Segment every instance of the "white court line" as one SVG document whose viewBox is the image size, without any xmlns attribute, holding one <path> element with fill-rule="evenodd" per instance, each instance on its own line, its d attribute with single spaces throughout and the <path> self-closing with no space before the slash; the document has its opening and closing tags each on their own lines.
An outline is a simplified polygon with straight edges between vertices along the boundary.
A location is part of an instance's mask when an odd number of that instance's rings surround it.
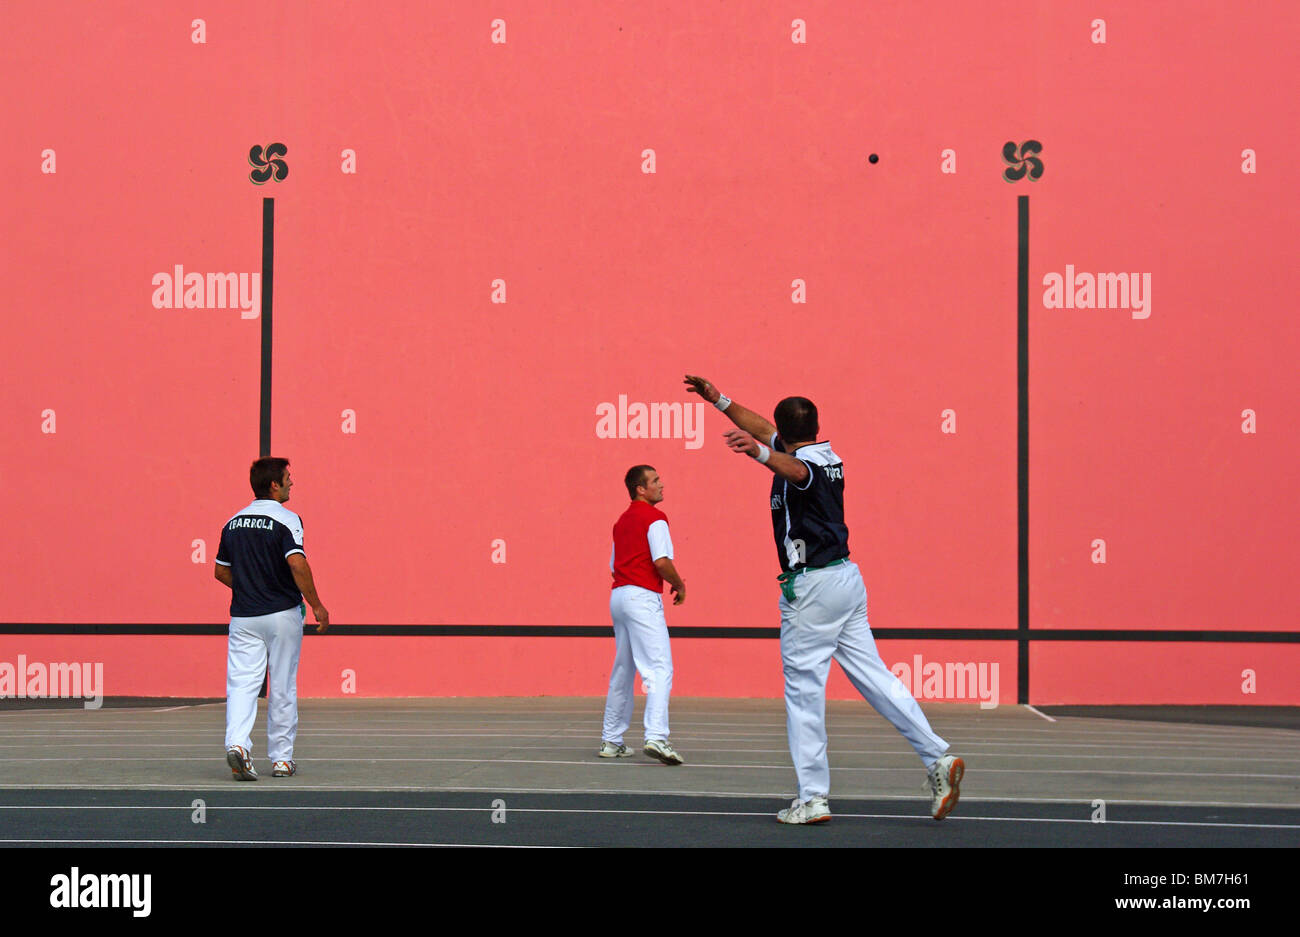
<svg viewBox="0 0 1300 937">
<path fill-rule="evenodd" d="M 949 727 L 935 726 L 935 730 L 946 737 L 977 738 L 992 741 L 1022 741 L 1026 744 L 1049 745 L 1071 739 L 1085 739 L 1098 742 L 1173 744 L 1231 744 L 1243 739 L 1260 744 L 1294 744 L 1300 734 L 1293 730 L 1268 730 L 1245 728 L 1222 734 L 1174 730 L 1140 733 L 1112 731 L 1090 732 L 1049 729 L 1043 734 L 1023 731 L 990 732 L 989 727 Z M 452 734 L 518 736 L 528 734 L 551 735 L 590 735 L 599 733 L 599 724 L 592 730 L 588 724 L 538 727 L 495 724 L 450 726 L 428 724 L 401 729 L 390 727 L 373 727 L 363 724 L 324 726 L 302 721 L 306 732 L 324 735 L 355 736 L 361 733 L 376 736 L 411 736 Z M 786 736 L 785 727 L 746 731 L 706 731 L 683 727 L 674 722 L 672 737 L 774 738 Z M 866 727 L 853 727 L 826 723 L 829 734 L 850 734 L 871 738 L 897 738 L 897 730 L 883 722 Z M 154 729 L 122 729 L 106 727 L 51 729 L 47 731 L 74 733 L 108 732 L 178 734 L 193 733 L 198 727 L 167 726 Z M 14 735 L 41 736 L 42 729 Z"/>
<path fill-rule="evenodd" d="M 1300 824 L 1270 824 L 1199 821 L 1109 820 L 1099 823 L 1089 818 L 998 817 L 954 815 L 948 819 L 970 822 L 1009 822 L 1085 824 L 1097 826 L 1116 825 L 1204 827 L 1220 828 L 1300 830 Z M 582 808 L 546 808 L 506 807 L 507 813 L 542 814 L 690 816 L 771 817 L 774 811 L 722 811 Z M 300 811 L 449 812 L 493 813 L 493 807 L 446 807 L 328 806 L 208 805 L 207 809 L 214 811 Z M 86 806 L 47 806 L 37 807 L 0 807 L 0 809 L 89 810 L 169 810 L 175 812 L 190 812 L 191 808 L 184 806 L 155 807 L 145 806 Z M 928 815 L 907 814 L 903 815 L 834 813 L 835 818 L 892 819 L 932 821 Z M 175 842 L 212 842 L 180 840 Z"/>
<path fill-rule="evenodd" d="M 416 709 L 398 709 L 363 704 L 385 702 L 378 698 L 350 701 L 346 699 L 299 698 L 301 711 L 320 718 L 358 718 L 373 721 L 412 721 L 420 719 L 499 719 L 556 720 L 590 718 L 594 711 L 598 718 L 605 702 L 603 696 L 589 698 L 584 704 L 571 710 L 540 709 L 529 706 L 507 709 L 462 708 L 437 705 Z M 919 699 L 929 715 L 935 720 L 972 719 L 1007 724 L 1033 721 L 1014 701 L 1001 702 L 985 710 L 977 698 L 957 703 Z M 710 706 L 681 705 L 675 696 L 672 705 L 683 721 L 695 724 L 744 724 L 758 721 L 780 724 L 786 716 L 783 700 L 775 699 L 776 705 L 738 712 Z M 834 718 L 864 719 L 873 713 L 868 704 L 859 697 L 855 700 L 828 700 L 828 715 Z M 161 697 L 145 706 L 117 707 L 107 701 L 104 707 L 92 712 L 99 718 L 143 712 L 180 703 Z M 82 716 L 82 710 L 63 707 L 0 710 L 0 715 Z M 198 709 L 209 715 L 213 710 L 227 705 L 225 699 L 207 703 L 184 704 L 186 708 Z M 1081 721 L 1102 718 L 1094 716 L 1069 716 L 1062 719 Z M 1125 722 L 1159 722 L 1163 720 L 1137 717 Z M 636 714 L 641 714 L 644 708 L 642 698 L 637 697 Z M 259 711 L 266 712 L 266 700 L 259 699 Z"/>
<path fill-rule="evenodd" d="M 332 763 L 465 763 L 487 767 L 508 764 L 593 767 L 592 760 L 575 761 L 538 759 L 495 759 L 440 757 L 377 758 L 340 757 L 327 759 Z M 67 757 L 0 758 L 0 764 L 12 763 L 79 762 L 139 762 L 138 756 L 101 758 Z M 1300 775 L 1241 773 L 1179 772 L 1181 777 L 1300 780 Z M 790 771 L 790 765 L 768 765 L 695 763 L 682 768 L 738 770 L 771 770 Z M 1079 774 L 1079 769 L 981 768 L 981 773 L 1048 774 Z M 831 767 L 830 771 L 857 772 L 916 772 L 916 767 Z M 1150 776 L 1151 770 L 1127 771 L 1094 768 L 1088 773 L 1104 775 Z M 665 766 L 648 759 L 625 764 L 626 769 L 657 769 Z M 174 757 L 171 761 L 188 762 L 208 762 L 211 757 Z"/>
<path fill-rule="evenodd" d="M 967 737 L 950 733 L 949 738 L 953 745 L 998 745 L 1041 749 L 1080 748 L 1146 748 L 1152 746 L 1178 746 L 1199 751 L 1216 749 L 1241 752 L 1277 750 L 1277 744 L 1268 740 L 1254 740 L 1252 744 L 1223 744 L 1198 740 L 1144 740 L 1128 741 L 1106 740 L 1086 742 L 1060 741 L 1022 741 L 1014 739 Z M 99 729 L 56 732 L 51 730 L 20 734 L 0 732 L 0 740 L 9 740 L 16 743 L 26 740 L 56 742 L 81 738 L 110 738 L 148 734 L 152 737 L 195 738 L 194 729 L 130 730 Z M 516 732 L 396 733 L 371 733 L 356 727 L 346 730 L 322 730 L 309 727 L 299 735 L 327 739 L 354 738 L 361 732 L 368 738 L 517 738 L 526 733 Z M 785 733 L 770 733 L 739 735 L 697 735 L 673 732 L 678 740 L 740 742 L 785 738 Z M 831 729 L 832 736 L 863 736 L 865 741 L 894 740 L 900 736 L 894 731 L 878 733 L 854 733 Z M 545 737 L 560 740 L 590 740 L 594 733 L 584 730 L 569 730 L 549 734 Z M 1294 743 L 1294 738 L 1287 738 L 1286 743 Z"/>
<path fill-rule="evenodd" d="M 1278 749 L 1270 746 L 1249 749 L 1224 747 L 1200 748 L 1176 745 L 1179 755 L 1166 747 L 1154 751 L 1167 751 L 1165 755 L 1152 754 L 1149 747 L 1130 745 L 1072 744 L 1025 750 L 1028 746 L 1005 743 L 1011 751 L 986 750 L 987 743 L 968 743 L 961 740 L 950 741 L 952 753 L 965 757 L 972 755 L 989 758 L 1018 757 L 1043 759 L 1080 758 L 1152 759 L 1174 761 L 1228 760 L 1261 761 L 1296 764 L 1298 759 L 1272 757 L 1268 754 Z M 497 751 L 503 753 L 534 750 L 562 752 L 571 755 L 587 752 L 588 746 L 574 741 L 557 739 L 555 744 L 543 746 L 446 744 L 434 746 L 348 746 L 348 751 Z M 37 753 L 84 749 L 89 747 L 146 749 L 186 748 L 211 751 L 211 744 L 126 742 L 120 743 L 66 743 L 49 739 L 45 744 L 28 746 L 12 744 L 6 748 L 13 753 L 31 752 L 30 757 L 17 759 L 23 761 L 38 760 Z M 738 748 L 719 743 L 751 742 L 747 739 L 694 740 L 683 737 L 673 743 L 686 754 L 724 752 L 788 753 L 788 748 L 779 747 Z M 831 755 L 886 755 L 915 756 L 908 748 L 861 750 L 831 747 Z M 325 740 L 316 739 L 312 745 L 299 739 L 299 751 L 312 750 Z M 1100 750 L 1098 755 L 1077 749 Z M 492 757 L 479 760 L 496 761 Z"/>
<path fill-rule="evenodd" d="M 1108 735 L 1143 738 L 1175 733 L 1214 737 L 1232 737 L 1243 731 L 1255 733 L 1295 735 L 1298 729 L 1252 726 L 1225 728 L 1183 723 L 1172 723 L 1127 727 L 1114 720 L 1098 720 L 1101 724 L 1090 723 L 1086 726 L 1057 723 L 1050 727 L 1041 727 L 1041 723 L 1009 725 L 994 725 L 972 722 L 937 724 L 949 731 L 964 731 L 1020 737 L 1056 738 L 1062 735 Z M 588 729 L 593 722 L 599 731 L 600 713 L 579 720 L 535 722 L 520 720 L 456 720 L 432 719 L 401 723 L 360 719 L 321 721 L 300 713 L 300 721 L 321 731 L 356 731 L 358 726 L 377 731 L 467 731 L 490 728 L 539 731 Z M 157 726 L 141 726 L 139 719 L 114 720 L 95 717 L 91 710 L 91 717 L 37 726 L 6 726 L 3 730 L 21 733 L 52 729 L 62 731 L 99 731 L 116 728 L 122 731 L 192 730 L 196 724 L 210 725 L 223 723 L 220 713 L 214 713 L 206 720 L 156 720 Z M 692 724 L 673 718 L 673 728 L 681 731 L 702 732 L 721 730 L 751 731 L 766 734 L 785 732 L 786 726 L 779 724 Z M 843 731 L 887 733 L 894 730 L 883 717 L 859 722 L 832 719 L 826 720 L 829 727 Z"/>
<path fill-rule="evenodd" d="M 954 742 L 963 744 L 982 743 L 1047 748 L 1066 745 L 1079 745 L 1133 747 L 1147 745 L 1234 749 L 1275 749 L 1296 745 L 1296 732 L 1280 736 L 1239 732 L 1224 736 L 1175 733 L 1152 735 L 1078 733 L 1059 734 L 1049 739 L 1019 733 L 993 734 L 986 732 L 959 731 L 941 730 L 940 734 Z M 307 725 L 299 734 L 331 739 L 376 738 L 516 738 L 524 737 L 586 739 L 600 734 L 585 727 L 528 728 L 491 726 L 475 731 L 473 727 L 459 727 L 448 731 L 394 731 L 373 731 L 362 725 L 335 728 Z M 0 730 L 0 738 L 14 741 L 89 738 L 192 738 L 204 732 L 220 731 L 219 727 L 213 726 L 126 728 L 100 725 L 92 728 L 45 728 L 28 731 Z M 739 732 L 696 732 L 675 728 L 673 739 L 760 741 L 785 739 L 785 731 Z M 863 731 L 830 725 L 830 736 L 848 736 L 867 741 L 882 742 L 899 738 L 897 732 L 891 728 Z"/>
<path fill-rule="evenodd" d="M 455 848 L 538 849 L 563 849 L 580 847 L 562 846 L 468 843 L 446 843 L 367 841 L 292 841 L 270 840 L 126 839 L 0 839 L 0 844 L 137 844 L 207 846 L 230 845 L 323 846 L 365 846 Z"/>
<path fill-rule="evenodd" d="M 1232 738 L 1244 731 L 1261 734 L 1282 733 L 1293 737 L 1299 729 L 1255 726 L 1228 727 L 1190 723 L 1154 723 L 1126 726 L 1118 720 L 1091 720 L 1085 724 L 1055 722 L 1054 727 L 1040 727 L 1036 724 L 1001 725 L 971 724 L 966 728 L 986 734 L 999 733 L 1010 736 L 1036 736 L 1044 738 L 1057 738 L 1064 732 L 1081 735 L 1095 735 L 1125 738 L 1147 738 L 1181 734 L 1199 737 Z M 301 721 L 322 731 L 356 731 L 359 725 L 381 729 L 463 728 L 521 726 L 534 731 L 572 729 L 590 724 L 594 716 L 589 715 L 570 722 L 527 723 L 520 720 L 460 720 L 432 719 L 413 722 L 392 723 L 378 720 L 350 720 L 334 723 L 305 718 Z M 689 731 L 704 729 L 739 729 L 765 734 L 785 733 L 785 723 L 696 723 L 673 718 L 674 728 Z M 894 731 L 882 718 L 859 722 L 849 722 L 830 716 L 826 723 L 832 730 L 888 733 Z M 945 731 L 962 730 L 949 724 Z M 593 719 L 599 725 L 599 713 Z"/>
<path fill-rule="evenodd" d="M 1092 720 L 1082 723 L 1056 723 L 1058 728 L 1036 728 L 1025 725 L 979 725 L 981 732 L 1003 732 L 1010 735 L 1034 734 L 1057 737 L 1063 727 L 1086 734 L 1109 734 L 1121 737 L 1142 738 L 1182 733 L 1200 737 L 1233 738 L 1244 729 L 1253 733 L 1286 733 L 1294 736 L 1296 729 L 1251 726 L 1227 727 L 1217 724 L 1175 723 L 1144 723 L 1128 726 L 1126 731 L 1120 720 Z M 326 722 L 315 724 L 308 713 L 307 723 L 316 725 L 317 731 L 355 732 L 359 724 L 388 728 L 400 727 L 425 728 L 431 723 L 452 723 L 471 719 L 453 720 L 436 714 L 425 720 L 402 721 L 366 719 L 360 714 L 337 725 Z M 784 723 L 719 723 L 674 719 L 675 724 L 682 727 L 711 727 L 753 729 L 768 734 L 766 730 L 785 732 Z M 852 731 L 893 731 L 877 721 L 847 723 L 831 714 L 828 722 L 834 729 Z M 95 728 L 80 731 L 91 731 L 104 728 L 105 717 L 98 715 L 104 710 L 94 711 Z M 48 712 L 65 712 L 81 716 L 81 710 L 61 710 Z M 518 716 L 510 720 L 512 725 L 519 725 L 523 720 Z M 488 720 L 487 725 L 498 725 L 504 720 Z M 557 728 L 573 728 L 567 724 L 552 723 Z M 592 718 L 591 714 L 585 714 L 580 718 L 585 722 Z M 145 728 L 122 731 L 150 731 Z M 149 714 L 148 710 L 130 711 Z M 483 722 L 479 717 L 472 717 L 476 722 Z M 179 707 L 186 710 L 199 707 Z M 139 722 L 132 718 L 124 722 Z M 539 728 L 530 723 L 529 728 Z"/>
<path fill-rule="evenodd" d="M 349 807 L 344 804 L 325 804 L 315 807 L 268 804 L 222 804 L 210 803 L 205 805 L 205 810 L 384 810 L 419 812 L 456 811 L 470 813 L 490 814 L 498 809 L 494 807 Z M 190 813 L 195 809 L 185 804 L 170 804 L 164 807 L 153 804 L 81 804 L 30 804 L 0 803 L 0 810 L 169 810 Z M 525 807 L 518 807 L 514 810 L 524 811 Z"/>
<path fill-rule="evenodd" d="M 1088 819 L 1013 817 L 978 817 L 950 814 L 947 819 L 970 822 L 984 821 L 989 822 L 1067 823 L 1076 824 L 1087 824 L 1100 827 L 1114 825 L 1165 826 L 1216 827 L 1300 830 L 1300 825 L 1276 824 L 1244 824 L 1190 821 L 1107 820 L 1101 823 Z M 930 816 L 918 817 L 910 815 L 842 814 L 834 814 L 834 816 L 873 819 L 879 818 L 896 819 L 913 819 L 932 820 Z"/>
<path fill-rule="evenodd" d="M 1028 704 L 1024 704 L 1024 708 L 1046 720 L 1053 723 L 1058 722 L 1055 718 L 1047 715 L 1032 706 Z"/>
<path fill-rule="evenodd" d="M 1296 731 L 1296 727 L 1280 726 L 1226 725 L 1220 722 L 1170 721 L 1154 720 L 1138 721 L 1104 717 L 1059 717 L 1055 728 L 1043 725 L 1020 712 L 1023 706 L 1005 706 L 1008 715 L 1014 711 L 1015 719 L 949 718 L 938 714 L 934 721 L 941 724 L 965 723 L 991 731 L 1032 732 L 1045 735 L 1058 733 L 1062 729 L 1138 730 L 1150 731 L 1180 728 L 1225 733 L 1245 728 L 1262 731 Z M 320 724 L 352 725 L 358 722 L 376 726 L 420 726 L 432 723 L 541 724 L 571 724 L 600 719 L 600 708 L 565 719 L 520 713 L 507 715 L 428 713 L 421 718 L 389 719 L 361 712 L 321 713 L 300 706 L 300 713 L 304 718 Z M 222 712 L 213 703 L 191 706 L 122 710 L 67 708 L 52 710 L 32 710 L 0 711 L 0 715 L 46 715 L 50 722 L 100 724 L 113 721 L 132 722 L 134 716 L 193 710 L 205 720 L 219 720 Z M 673 723 L 693 728 L 740 728 L 783 729 L 785 720 L 770 722 L 765 719 L 725 720 L 703 720 L 674 715 Z M 859 714 L 827 713 L 831 723 L 860 726 L 880 725 L 880 716 L 864 704 Z M 178 717 L 161 721 L 178 722 Z"/>
<path fill-rule="evenodd" d="M 950 739 L 953 753 L 979 753 L 992 757 L 1007 755 L 1031 755 L 1035 757 L 1089 757 L 1088 752 L 1112 753 L 1116 757 L 1143 757 L 1184 758 L 1188 760 L 1256 756 L 1262 760 L 1296 761 L 1290 758 L 1271 758 L 1278 748 L 1271 746 L 1240 748 L 1228 747 L 1156 746 L 1079 743 L 1040 747 L 1014 743 L 991 743 L 974 740 Z M 588 750 L 588 739 L 556 738 L 552 744 L 543 746 L 522 746 L 507 742 L 476 744 L 449 740 L 436 745 L 348 746 L 349 751 L 404 750 L 408 751 L 457 749 L 507 752 L 534 749 L 574 752 Z M 95 747 L 110 748 L 190 748 L 197 751 L 214 749 L 213 743 L 124 741 L 114 742 L 77 742 L 59 739 L 47 739 L 38 744 L 25 745 L 20 742 L 11 742 L 6 746 L 10 751 L 31 753 Z M 675 736 L 677 746 L 684 751 L 720 751 L 789 752 L 778 740 L 732 739 L 696 739 Z M 905 748 L 859 749 L 836 746 L 834 738 L 832 752 L 875 754 L 913 754 Z M 313 737 L 305 743 L 300 737 L 299 748 L 306 750 L 325 745 L 331 740 Z M 1160 751 L 1167 752 L 1163 757 L 1152 753 Z"/>
<path fill-rule="evenodd" d="M 1279 747 L 1267 745 L 1251 747 L 1098 743 L 1063 743 L 1052 745 L 961 739 L 949 738 L 951 752 L 962 754 L 977 752 L 990 756 L 1013 755 L 1031 755 L 1042 758 L 1087 756 L 1089 752 L 1111 753 L 1116 757 L 1159 757 L 1191 760 L 1236 757 L 1292 762 L 1292 758 L 1273 758 Z M 348 751 L 382 750 L 431 751 L 452 749 L 497 751 L 502 752 L 538 749 L 570 752 L 585 751 L 592 747 L 588 737 L 554 737 L 548 746 L 519 745 L 508 742 L 471 744 L 469 740 L 497 738 L 493 736 L 442 736 L 439 743 L 383 746 L 360 746 L 349 740 Z M 8 751 L 35 755 L 41 752 L 98 747 L 111 748 L 191 748 L 197 751 L 220 747 L 220 736 L 216 744 L 190 741 L 146 741 L 137 739 L 113 741 L 111 736 L 94 736 L 111 741 L 84 742 L 68 739 L 47 737 L 41 740 L 0 740 Z M 693 738 L 674 734 L 675 745 L 683 751 L 721 751 L 788 752 L 779 739 L 725 738 Z M 861 749 L 841 747 L 835 743 L 852 743 L 854 738 L 831 738 L 832 752 L 875 754 L 912 754 L 904 748 Z M 299 748 L 306 751 L 336 740 L 308 734 L 307 739 L 299 738 Z"/>
<path fill-rule="evenodd" d="M 401 720 L 405 717 L 455 719 L 494 717 L 516 719 L 567 718 L 589 718 L 593 712 L 599 714 L 604 697 L 592 697 L 590 703 L 570 710 L 549 710 L 523 706 L 512 709 L 465 709 L 435 705 L 419 709 L 394 709 L 382 706 L 366 706 L 359 703 L 382 701 L 372 698 L 357 702 L 305 698 L 300 697 L 300 707 L 306 712 L 323 717 L 367 718 L 371 720 Z M 681 719 L 690 724 L 724 725 L 753 724 L 753 719 L 780 719 L 784 714 L 781 701 L 777 699 L 776 706 L 745 712 L 682 712 Z M 950 702 L 921 699 L 917 701 L 929 706 L 943 706 L 933 714 L 940 721 L 962 717 L 995 718 L 998 712 L 1012 718 L 1021 704 L 1005 702 L 988 709 L 981 709 L 978 700 Z M 1136 724 L 1197 724 L 1190 722 L 1174 722 L 1135 715 L 1126 717 L 1076 714 L 1059 717 L 1068 721 L 1082 723 L 1105 719 Z M 828 714 L 833 718 L 851 718 L 870 711 L 864 701 L 860 700 L 827 700 L 833 708 Z M 129 707 L 110 706 L 94 711 L 97 718 L 156 711 L 169 700 L 159 697 L 155 704 Z M 0 709 L 0 715 L 82 715 L 81 709 L 66 707 Z M 225 706 L 226 700 L 215 700 L 211 702 L 180 704 L 175 708 L 196 709 Z M 1207 719 L 1205 725 L 1228 728 L 1222 723 Z M 741 722 L 719 722 L 718 719 L 745 720 Z M 781 725 L 775 722 L 762 724 Z"/>
<path fill-rule="evenodd" d="M 523 788 L 496 786 L 484 787 L 457 785 L 442 787 L 390 785 L 361 788 L 345 785 L 309 785 L 293 782 L 291 786 L 258 788 L 215 785 L 211 783 L 184 785 L 173 782 L 169 784 L 153 783 L 117 784 L 54 783 L 36 784 L 0 784 L 0 790 L 26 791 L 43 790 L 80 790 L 141 792 L 159 790 L 188 795 L 199 792 L 253 796 L 274 791 L 270 796 L 289 796 L 298 792 L 321 792 L 359 794 L 394 793 L 431 795 L 448 793 L 604 795 L 635 795 L 671 797 L 768 798 L 789 802 L 793 796 L 793 790 L 773 791 L 707 791 L 625 788 Z M 1108 804 L 1167 807 L 1262 808 L 1300 810 L 1300 803 L 1202 801 L 1140 800 L 1105 797 Z M 1077 798 L 1045 798 L 965 795 L 962 802 L 1048 804 L 1078 805 L 1081 810 L 1092 811 L 1090 800 Z M 876 793 L 841 794 L 843 800 L 877 800 L 923 802 L 927 799 L 922 795 Z"/>
<path fill-rule="evenodd" d="M 1145 754 L 1142 760 L 1195 761 L 1261 762 L 1272 764 L 1300 764 L 1300 758 L 1260 757 L 1247 757 L 1239 753 L 1228 755 L 1210 755 L 1198 751 L 1191 754 L 1178 756 Z M 827 749 L 831 757 L 862 756 L 902 757 L 910 761 L 916 758 L 914 751 L 902 748 L 873 750 L 832 748 Z M 997 759 L 1041 759 L 1043 754 L 1035 752 L 996 752 L 962 746 L 960 753 L 964 758 Z M 522 751 L 555 751 L 563 746 L 555 745 L 457 745 L 445 747 L 455 750 Z M 162 743 L 134 742 L 131 747 L 138 752 L 162 749 L 184 749 L 203 752 L 212 752 L 211 743 Z M 709 754 L 727 753 L 746 754 L 788 754 L 788 748 L 723 748 L 710 745 L 706 747 Z M 66 749 L 121 749 L 121 743 L 50 742 L 40 747 Z M 348 749 L 355 755 L 368 752 L 408 751 L 411 746 L 354 744 Z M 1116 754 L 1094 754 L 1059 752 L 1053 756 L 1058 759 L 1110 759 L 1124 757 Z M 298 759 L 301 765 L 323 763 L 336 759 L 306 757 Z M 485 764 L 495 763 L 496 758 L 479 759 Z M 86 761 L 109 760 L 86 757 Z M 204 755 L 203 760 L 211 759 L 212 755 Z M 380 759 L 360 758 L 367 761 Z M 185 760 L 201 760 L 194 757 Z"/>
<path fill-rule="evenodd" d="M 433 719 L 449 721 L 478 719 L 493 721 L 543 720 L 556 721 L 599 718 L 603 707 L 603 698 L 590 709 L 562 714 L 548 714 L 524 710 L 506 713 L 478 711 L 451 711 L 434 709 L 419 713 L 417 718 L 396 718 L 386 712 L 358 710 L 314 710 L 308 706 L 299 706 L 304 713 L 315 719 L 362 719 L 368 722 L 392 722 L 413 723 Z M 934 712 L 934 719 L 939 722 L 962 721 L 994 723 L 1003 728 L 1038 726 L 1020 713 L 1021 704 L 1004 703 L 993 709 L 982 710 L 972 703 L 964 712 Z M 1066 716 L 1055 717 L 1073 726 L 1107 724 L 1140 727 L 1176 726 L 1201 727 L 1223 731 L 1229 731 L 1239 727 L 1209 718 L 1199 722 L 1192 718 L 1175 720 L 1105 716 Z M 751 717 L 740 714 L 718 718 L 704 715 L 678 714 L 673 720 L 684 725 L 700 726 L 783 727 L 785 713 L 756 713 Z M 834 720 L 867 723 L 876 713 L 863 700 L 844 711 L 828 711 L 827 718 Z M 81 717 L 81 709 L 23 710 Z M 131 710 L 101 709 L 93 712 L 96 719 Z M 1033 731 L 1050 732 L 1048 727 L 1037 727 Z M 1259 726 L 1259 728 L 1286 728 L 1279 726 Z M 642 714 L 639 705 L 634 715 Z"/>
<path fill-rule="evenodd" d="M 936 720 L 936 725 L 961 726 L 982 732 L 1055 737 L 1066 731 L 1081 734 L 1107 733 L 1142 736 L 1180 731 L 1202 735 L 1231 736 L 1241 731 L 1295 734 L 1299 728 L 1268 726 L 1230 726 L 1184 722 L 1128 723 L 1115 719 L 1092 719 L 1078 722 L 1057 722 L 1050 726 L 1025 721 L 992 723 L 985 720 Z M 392 720 L 368 719 L 361 715 L 324 718 L 300 710 L 302 721 L 318 727 L 338 730 L 353 729 L 359 725 L 379 729 L 462 728 L 466 726 L 514 726 L 570 728 L 595 722 L 599 726 L 600 715 L 598 711 L 570 720 L 530 720 L 523 718 L 472 718 L 450 719 L 434 715 L 422 720 Z M 58 711 L 74 715 L 74 719 L 48 720 L 56 728 L 100 728 L 108 724 L 139 725 L 137 718 L 116 719 L 102 715 L 103 710 L 78 710 Z M 785 724 L 749 721 L 714 723 L 673 718 L 674 726 L 689 729 L 734 729 L 764 731 L 784 731 Z M 891 726 L 869 710 L 865 719 L 850 719 L 829 715 L 828 724 L 842 729 L 891 731 Z M 203 713 L 204 719 L 180 721 L 175 717 L 157 722 L 180 727 L 197 722 L 214 723 L 221 721 L 221 712 L 214 711 Z M 161 711 L 139 710 L 134 715 L 156 715 Z M 16 730 L 35 731 L 38 727 L 12 726 Z M 195 707 L 181 707 L 178 712 Z"/>
</svg>

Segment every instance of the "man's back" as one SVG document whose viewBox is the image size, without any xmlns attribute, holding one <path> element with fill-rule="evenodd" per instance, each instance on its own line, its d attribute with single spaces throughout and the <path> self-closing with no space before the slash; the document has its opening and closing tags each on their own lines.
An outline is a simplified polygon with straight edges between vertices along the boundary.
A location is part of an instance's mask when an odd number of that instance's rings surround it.
<svg viewBox="0 0 1300 937">
<path fill-rule="evenodd" d="M 223 528 L 216 563 L 232 568 L 232 600 L 230 610 L 231 617 L 254 617 L 287 610 L 301 603 L 301 596 L 286 558 L 293 553 L 304 554 L 302 519 L 275 500 L 257 499 L 233 516 Z"/>
<path fill-rule="evenodd" d="M 634 500 L 616 522 L 612 531 L 614 546 L 613 589 L 625 585 L 637 585 L 655 592 L 663 592 L 663 578 L 655 568 L 650 537 L 667 539 L 667 518 L 659 509 L 643 501 Z M 671 555 L 670 547 L 665 544 L 659 555 Z"/>
<path fill-rule="evenodd" d="M 805 566 L 820 567 L 848 556 L 848 533 L 843 510 L 844 475 L 842 459 L 832 451 L 829 441 L 799 446 L 792 454 L 809 466 L 809 476 L 803 488 L 774 475 L 770 496 L 774 535 L 782 570 L 786 572 Z M 778 437 L 773 440 L 775 451 L 786 451 Z"/>
</svg>

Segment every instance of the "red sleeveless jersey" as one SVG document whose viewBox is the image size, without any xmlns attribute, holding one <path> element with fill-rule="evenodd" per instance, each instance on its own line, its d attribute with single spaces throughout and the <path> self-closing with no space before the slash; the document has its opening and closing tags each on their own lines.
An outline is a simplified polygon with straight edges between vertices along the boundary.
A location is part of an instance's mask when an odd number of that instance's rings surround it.
<svg viewBox="0 0 1300 937">
<path fill-rule="evenodd" d="M 620 517 L 613 527 L 614 559 L 614 575 L 612 588 L 628 585 L 636 585 L 656 593 L 662 593 L 664 580 L 655 567 L 651 557 L 647 531 L 654 522 L 662 520 L 667 523 L 667 517 L 659 510 L 645 501 L 633 500 L 628 508 Z"/>
</svg>

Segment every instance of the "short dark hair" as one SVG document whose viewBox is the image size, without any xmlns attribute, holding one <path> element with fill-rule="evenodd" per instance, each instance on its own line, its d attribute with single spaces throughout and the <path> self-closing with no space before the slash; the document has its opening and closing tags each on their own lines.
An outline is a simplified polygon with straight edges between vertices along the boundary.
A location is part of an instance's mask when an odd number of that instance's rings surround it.
<svg viewBox="0 0 1300 937">
<path fill-rule="evenodd" d="M 272 482 L 283 483 L 284 474 L 290 463 L 288 459 L 267 456 L 260 458 L 253 462 L 250 468 L 250 482 L 254 495 L 260 499 L 270 499 Z"/>
<path fill-rule="evenodd" d="M 783 441 L 794 443 L 809 441 L 815 441 L 819 431 L 817 407 L 807 398 L 795 396 L 782 399 L 775 408 L 774 418 L 778 433 Z"/>
<path fill-rule="evenodd" d="M 629 469 L 625 476 L 625 484 L 630 498 L 635 500 L 637 496 L 637 487 L 645 483 L 646 477 L 646 473 L 656 471 L 651 465 L 636 465 Z"/>
</svg>

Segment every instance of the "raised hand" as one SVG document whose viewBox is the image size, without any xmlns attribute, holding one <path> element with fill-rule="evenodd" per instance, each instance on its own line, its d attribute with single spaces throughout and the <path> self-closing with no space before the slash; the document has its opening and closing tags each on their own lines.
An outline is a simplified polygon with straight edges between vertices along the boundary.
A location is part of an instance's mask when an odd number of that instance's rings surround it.
<svg viewBox="0 0 1300 937">
<path fill-rule="evenodd" d="M 720 391 L 706 379 L 697 376 L 685 375 L 684 382 L 687 386 L 687 392 L 699 394 L 705 400 L 711 404 L 716 404 L 720 397 Z"/>
<path fill-rule="evenodd" d="M 751 434 L 739 429 L 732 429 L 725 433 L 723 438 L 727 445 L 732 451 L 745 454 L 755 458 L 759 452 L 759 443 Z"/>
</svg>

